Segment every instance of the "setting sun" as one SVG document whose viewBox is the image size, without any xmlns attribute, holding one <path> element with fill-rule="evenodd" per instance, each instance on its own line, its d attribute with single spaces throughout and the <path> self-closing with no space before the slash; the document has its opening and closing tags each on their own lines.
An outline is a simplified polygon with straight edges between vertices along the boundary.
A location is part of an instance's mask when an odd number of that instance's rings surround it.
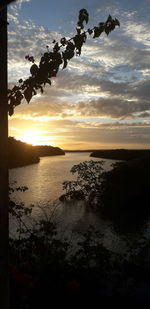
<svg viewBox="0 0 150 309">
<path fill-rule="evenodd" d="M 49 144 L 53 143 L 53 137 L 49 136 L 45 136 L 44 137 L 43 132 L 31 130 L 27 131 L 23 134 L 24 135 L 18 137 L 18 139 L 24 142 L 34 145 L 51 145 Z"/>
</svg>

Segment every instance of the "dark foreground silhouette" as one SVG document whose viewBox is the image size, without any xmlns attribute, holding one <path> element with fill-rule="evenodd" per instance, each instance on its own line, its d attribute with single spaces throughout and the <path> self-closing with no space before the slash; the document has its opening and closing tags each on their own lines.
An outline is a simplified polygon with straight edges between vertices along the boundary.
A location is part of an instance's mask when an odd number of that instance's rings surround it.
<svg viewBox="0 0 150 309">
<path fill-rule="evenodd" d="M 125 254 L 114 253 L 110 251 L 103 246 L 103 235 L 99 234 L 92 226 L 82 236 L 82 240 L 78 241 L 78 246 L 76 252 L 71 251 L 71 244 L 65 240 L 58 237 L 56 226 L 49 220 L 40 220 L 26 235 L 21 232 L 21 236 L 16 240 L 10 239 L 10 280 L 11 302 L 11 309 L 49 308 L 53 305 L 81 304 L 79 302 L 86 304 L 99 302 L 101 304 L 131 304 L 150 305 L 150 295 L 149 278 L 150 274 L 149 261 L 150 244 L 148 240 L 140 238 L 129 248 Z"/>
</svg>

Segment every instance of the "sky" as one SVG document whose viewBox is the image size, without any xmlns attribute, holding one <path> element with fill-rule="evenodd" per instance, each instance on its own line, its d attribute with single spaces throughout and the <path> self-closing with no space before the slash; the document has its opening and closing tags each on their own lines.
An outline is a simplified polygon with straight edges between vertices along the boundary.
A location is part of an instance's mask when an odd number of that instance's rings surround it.
<svg viewBox="0 0 150 309">
<path fill-rule="evenodd" d="M 14 115 L 9 118 L 9 135 L 26 142 L 34 144 L 45 144 L 60 147 L 64 149 L 100 149 L 123 148 L 133 149 L 144 148 L 150 148 L 150 34 L 149 30 L 150 20 L 150 0 L 79 0 L 42 0 L 18 0 L 17 3 L 9 5 L 8 12 L 8 44 L 9 48 L 8 57 L 8 65 L 9 87 L 15 86 L 20 78 L 25 79 L 30 76 L 30 63 L 24 59 L 27 54 L 34 56 L 37 65 L 41 56 L 46 50 L 46 45 L 52 46 L 52 40 L 58 41 L 65 36 L 70 39 L 76 32 L 76 25 L 79 10 L 85 8 L 89 13 L 89 23 L 86 28 L 91 28 L 106 20 L 109 14 L 114 18 L 119 19 L 121 25 L 114 30 L 108 37 L 103 33 L 100 38 L 94 39 L 90 35 L 83 47 L 81 56 L 71 59 L 67 68 L 59 71 L 56 78 L 52 78 L 52 85 L 45 88 L 44 94 L 35 96 L 28 105 L 25 100 L 21 105 L 16 107 Z"/>
</svg>

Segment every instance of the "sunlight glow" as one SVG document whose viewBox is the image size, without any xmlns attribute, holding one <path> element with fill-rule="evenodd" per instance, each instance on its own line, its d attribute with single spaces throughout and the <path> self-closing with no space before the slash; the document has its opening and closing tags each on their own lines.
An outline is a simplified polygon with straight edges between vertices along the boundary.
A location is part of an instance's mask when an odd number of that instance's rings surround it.
<svg viewBox="0 0 150 309">
<path fill-rule="evenodd" d="M 29 130 L 31 131 L 26 131 L 23 135 L 18 137 L 18 139 L 29 144 L 36 145 L 51 145 L 55 143 L 52 141 L 54 141 L 53 137 L 49 136 L 44 136 L 42 133 L 44 132 Z"/>
</svg>

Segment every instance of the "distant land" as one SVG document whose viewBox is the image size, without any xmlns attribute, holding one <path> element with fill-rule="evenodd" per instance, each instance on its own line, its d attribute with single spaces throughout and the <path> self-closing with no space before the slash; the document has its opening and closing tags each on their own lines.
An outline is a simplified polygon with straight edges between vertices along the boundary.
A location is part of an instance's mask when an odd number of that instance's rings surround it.
<svg viewBox="0 0 150 309">
<path fill-rule="evenodd" d="M 58 147 L 48 146 L 34 146 L 18 140 L 12 137 L 8 137 L 8 164 L 9 168 L 14 168 L 28 165 L 32 164 L 37 163 L 40 161 L 40 157 L 47 156 L 65 155 L 65 153 L 62 149 Z"/>
<path fill-rule="evenodd" d="M 76 153 L 81 152 L 93 152 L 95 150 L 91 149 L 93 150 L 89 149 L 91 150 L 67 150 L 69 149 L 65 150 L 64 149 L 65 153 L 73 153 L 78 152 Z"/>
<path fill-rule="evenodd" d="M 40 145 L 38 146 L 33 146 L 36 152 L 39 157 L 48 156 L 64 155 L 65 155 L 65 151 L 58 147 L 55 147 L 46 145 L 42 146 L 44 145 Z"/>
<path fill-rule="evenodd" d="M 108 150 L 108 149 L 106 150 L 96 150 L 91 153 L 90 156 L 91 157 L 103 158 L 108 159 L 121 160 L 125 160 L 127 161 L 136 159 L 150 156 L 150 149 L 112 149 Z"/>
</svg>

